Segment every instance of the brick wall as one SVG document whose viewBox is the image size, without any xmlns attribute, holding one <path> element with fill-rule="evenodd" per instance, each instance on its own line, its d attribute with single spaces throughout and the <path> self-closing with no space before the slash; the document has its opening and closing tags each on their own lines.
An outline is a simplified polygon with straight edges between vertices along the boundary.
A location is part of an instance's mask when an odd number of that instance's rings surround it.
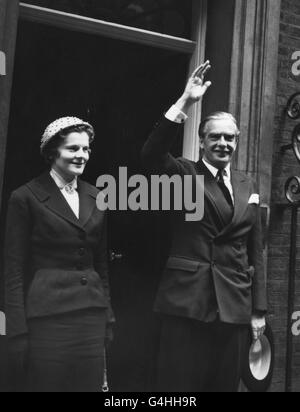
<svg viewBox="0 0 300 412">
<path fill-rule="evenodd" d="M 291 135 L 294 128 L 300 121 L 290 120 L 285 114 L 285 109 L 288 98 L 294 93 L 300 90 L 300 77 L 293 76 L 291 70 L 292 62 L 291 58 L 293 53 L 300 50 L 300 0 L 282 0 L 278 77 L 277 106 L 275 124 L 275 144 L 273 162 L 273 176 L 271 220 L 269 246 L 269 302 L 271 321 L 275 335 L 276 353 L 275 374 L 271 392 L 284 392 L 287 327 L 288 287 L 291 221 L 291 211 L 287 209 L 282 210 L 277 207 L 277 203 L 286 202 L 284 194 L 284 186 L 287 179 L 292 176 L 300 175 L 300 166 L 295 157 L 292 150 L 283 155 L 280 152 L 281 145 L 291 143 Z M 300 392 L 300 338 L 294 338 L 293 369 L 293 392 Z M 300 311 L 300 214 L 297 241 L 297 272 L 295 304 L 295 311 Z"/>
</svg>

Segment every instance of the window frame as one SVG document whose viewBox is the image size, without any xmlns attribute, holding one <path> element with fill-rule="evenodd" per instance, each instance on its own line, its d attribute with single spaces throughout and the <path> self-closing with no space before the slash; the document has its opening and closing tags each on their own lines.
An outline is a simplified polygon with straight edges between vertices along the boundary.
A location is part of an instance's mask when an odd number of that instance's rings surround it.
<svg viewBox="0 0 300 412">
<path fill-rule="evenodd" d="M 31 22 L 38 23 L 69 30 L 74 31 L 97 35 L 117 40 L 120 40 L 186 54 L 190 56 L 189 75 L 204 61 L 205 55 L 205 48 L 207 21 L 207 0 L 193 0 L 192 31 L 192 39 L 179 38 L 164 34 L 136 28 L 69 13 L 20 2 L 20 19 Z M 201 118 L 202 106 L 200 102 L 191 109 L 188 120 L 185 125 L 183 148 L 183 156 L 196 162 L 199 158 L 199 147 L 198 128 Z"/>
</svg>

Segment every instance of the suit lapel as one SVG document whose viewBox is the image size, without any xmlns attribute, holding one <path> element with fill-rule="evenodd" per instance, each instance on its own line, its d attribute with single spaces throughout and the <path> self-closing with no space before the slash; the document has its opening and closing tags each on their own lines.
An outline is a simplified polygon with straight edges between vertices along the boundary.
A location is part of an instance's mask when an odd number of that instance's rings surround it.
<svg viewBox="0 0 300 412">
<path fill-rule="evenodd" d="M 80 201 L 80 219 L 77 218 L 68 204 L 66 200 L 48 172 L 27 185 L 30 189 L 45 206 L 54 213 L 73 225 L 82 229 L 87 222 L 93 211 L 96 204 L 95 197 L 93 198 L 87 185 L 83 182 L 79 180 L 78 183 L 78 189 Z"/>
<path fill-rule="evenodd" d="M 235 210 L 233 219 L 233 223 L 240 221 L 246 211 L 248 206 L 249 196 L 249 183 L 246 179 L 241 173 L 232 170 L 232 182 L 234 194 L 235 202 Z"/>
<path fill-rule="evenodd" d="M 225 198 L 214 177 L 201 160 L 197 165 L 198 167 L 198 174 L 203 174 L 205 178 L 205 194 L 208 199 L 213 206 L 218 216 L 221 223 L 222 228 L 228 226 L 228 221 L 231 221 L 232 217 L 232 213 Z"/>
<path fill-rule="evenodd" d="M 234 213 L 232 221 L 218 236 L 223 236 L 229 232 L 234 225 L 238 224 L 247 210 L 250 191 L 249 190 L 250 188 L 249 183 L 244 175 L 236 171 L 232 170 L 232 183 L 234 195 Z"/>
<path fill-rule="evenodd" d="M 91 190 L 89 185 L 88 185 L 84 182 L 80 180 L 78 180 L 78 190 L 80 201 L 80 223 L 84 226 L 86 225 L 90 218 L 96 206 L 96 201 L 97 197 L 96 192 L 95 190 Z"/>
</svg>

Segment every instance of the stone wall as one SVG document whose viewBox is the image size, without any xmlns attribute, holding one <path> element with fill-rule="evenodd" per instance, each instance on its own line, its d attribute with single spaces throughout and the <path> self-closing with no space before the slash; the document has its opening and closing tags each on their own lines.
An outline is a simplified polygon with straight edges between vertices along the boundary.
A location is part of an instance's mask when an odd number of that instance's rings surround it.
<svg viewBox="0 0 300 412">
<path fill-rule="evenodd" d="M 300 74 L 295 69 L 300 66 L 295 59 L 297 53 L 300 49 L 300 0 L 282 0 L 279 54 L 277 102 L 275 124 L 273 168 L 272 200 L 271 221 L 269 239 L 269 265 L 268 269 L 269 283 L 269 303 L 271 321 L 275 335 L 276 353 L 275 374 L 271 392 L 280 392 L 285 390 L 286 350 L 286 341 L 287 337 L 289 260 L 291 239 L 291 209 L 282 209 L 277 205 L 281 203 L 287 203 L 285 198 L 284 187 L 288 178 L 296 175 L 300 176 L 300 166 L 292 150 L 282 154 L 280 146 L 291 143 L 292 131 L 300 120 L 290 120 L 286 114 L 285 107 L 290 96 L 300 90 Z M 300 337 L 294 337 L 293 354 L 293 392 L 300 392 Z M 295 306 L 294 311 L 300 311 L 300 227 L 298 227 L 297 246 L 297 268 Z"/>
</svg>

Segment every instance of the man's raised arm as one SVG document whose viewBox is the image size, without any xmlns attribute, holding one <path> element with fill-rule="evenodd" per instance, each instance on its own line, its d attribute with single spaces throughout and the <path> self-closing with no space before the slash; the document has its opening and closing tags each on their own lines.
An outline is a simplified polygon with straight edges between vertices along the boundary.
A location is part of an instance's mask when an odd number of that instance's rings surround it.
<svg viewBox="0 0 300 412">
<path fill-rule="evenodd" d="M 204 77 L 211 67 L 209 60 L 195 70 L 189 79 L 183 94 L 173 107 L 171 107 L 160 124 L 159 123 L 150 136 L 142 151 L 142 160 L 143 164 L 147 170 L 157 173 L 180 174 L 181 165 L 170 153 L 171 148 L 182 126 L 188 117 L 187 115 L 191 107 L 202 99 L 208 89 L 211 85 L 210 81 L 204 82 Z"/>
</svg>

